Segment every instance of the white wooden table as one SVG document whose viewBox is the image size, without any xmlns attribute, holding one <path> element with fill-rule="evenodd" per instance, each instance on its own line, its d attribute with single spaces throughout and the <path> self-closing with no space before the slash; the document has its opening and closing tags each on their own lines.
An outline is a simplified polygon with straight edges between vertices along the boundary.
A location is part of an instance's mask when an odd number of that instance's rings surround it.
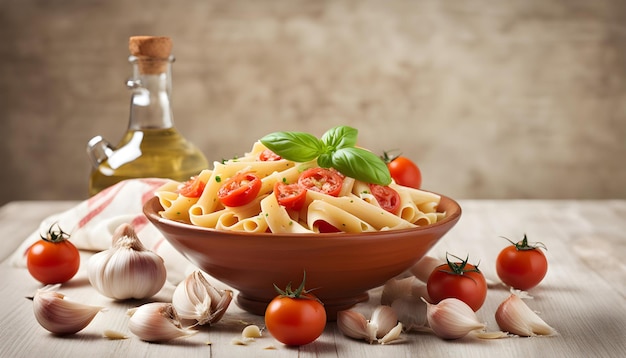
<svg viewBox="0 0 626 358">
<path fill-rule="evenodd" d="M 128 332 L 126 309 L 144 302 L 114 303 L 92 289 L 82 268 L 74 279 L 62 287 L 60 291 L 83 303 L 108 306 L 109 310 L 99 315 L 87 328 L 75 335 L 62 338 L 51 335 L 37 324 L 32 314 L 32 302 L 24 298 L 41 286 L 30 277 L 26 269 L 12 267 L 6 259 L 29 234 L 35 230 L 44 217 L 70 208 L 77 202 L 12 202 L 0 208 L 0 226 L 2 233 L 0 276 L 1 317 L 0 334 L 0 357 L 121 357 L 125 356 L 220 357 L 246 356 L 263 357 L 446 357 L 626 357 L 626 200 L 585 201 L 504 201 L 462 200 L 461 205 L 464 211 L 461 220 L 429 254 L 441 257 L 447 251 L 461 257 L 469 254 L 470 262 L 478 262 L 488 278 L 494 278 L 494 259 L 506 242 L 499 236 L 520 239 L 525 232 L 531 241 L 542 241 L 548 248 L 549 271 L 542 284 L 529 292 L 535 298 L 527 303 L 558 331 L 558 336 L 485 340 L 469 337 L 454 341 L 445 341 L 428 334 L 405 333 L 400 343 L 382 346 L 349 339 L 341 334 L 334 323 L 330 323 L 321 337 L 311 344 L 297 348 L 285 347 L 268 335 L 246 346 L 232 345 L 231 341 L 239 336 L 246 322 L 263 326 L 263 318 L 247 314 L 232 303 L 223 320 L 191 337 L 162 344 L 152 344 L 141 341 Z M 489 289 L 487 301 L 477 314 L 493 331 L 498 329 L 493 314 L 501 301 L 509 295 L 504 287 L 495 286 Z M 106 328 L 128 333 L 131 338 L 123 340 L 107 340 L 102 335 Z M 174 287 L 167 285 L 153 300 L 169 301 Z M 380 288 L 372 291 L 369 304 L 372 308 L 379 298 Z"/>
</svg>

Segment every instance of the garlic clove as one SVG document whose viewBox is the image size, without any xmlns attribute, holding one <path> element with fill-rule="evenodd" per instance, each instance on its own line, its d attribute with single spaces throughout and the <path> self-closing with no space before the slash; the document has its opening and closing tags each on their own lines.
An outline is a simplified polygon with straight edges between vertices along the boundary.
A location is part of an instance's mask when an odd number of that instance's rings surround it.
<svg viewBox="0 0 626 358">
<path fill-rule="evenodd" d="M 349 337 L 357 339 L 363 339 L 371 344 L 377 341 L 380 343 L 388 343 L 399 338 L 399 333 L 396 333 L 397 329 L 402 330 L 402 324 L 399 329 L 397 315 L 391 307 L 387 306 L 379 306 L 374 310 L 371 320 L 368 321 L 361 313 L 351 310 L 340 311 L 337 315 L 337 326 L 343 334 Z"/>
<path fill-rule="evenodd" d="M 262 336 L 260 328 L 256 325 L 248 325 L 243 329 L 242 334 L 242 338 L 246 339 L 250 339 L 261 338 Z"/>
<path fill-rule="evenodd" d="M 103 337 L 104 337 L 111 340 L 123 340 L 128 338 L 128 336 L 121 332 L 116 331 L 114 330 L 106 329 L 103 333 Z"/>
<path fill-rule="evenodd" d="M 112 238 L 112 247 L 108 250 L 101 251 L 93 255 L 88 262 L 88 277 L 91 284 L 97 291 L 106 296 L 117 300 L 134 299 L 142 299 L 151 297 L 161 290 L 166 280 L 166 269 L 163 259 L 151 251 L 146 249 L 137 236 L 131 224 L 122 224 L 115 231 Z"/>
<path fill-rule="evenodd" d="M 428 291 L 424 288 L 427 287 L 414 276 L 410 276 L 408 277 L 399 279 L 393 278 L 387 281 L 383 287 L 381 298 L 381 305 L 390 305 L 397 299 L 413 295 L 416 292 L 421 292 L 423 287 L 423 291 Z"/>
<path fill-rule="evenodd" d="M 104 307 L 86 305 L 69 300 L 62 294 L 54 291 L 43 289 L 39 289 L 33 297 L 33 310 L 36 319 L 41 326 L 54 334 L 61 335 L 73 334 L 85 328 L 94 318 L 98 312 L 104 310 Z"/>
<path fill-rule="evenodd" d="M 232 290 L 219 290 L 210 284 L 200 271 L 195 271 L 177 285 L 172 298 L 172 303 L 181 318 L 196 320 L 200 325 L 216 323 L 222 318 L 232 300 L 233 294 Z"/>
<path fill-rule="evenodd" d="M 409 270 L 416 278 L 425 283 L 427 282 L 429 277 L 435 268 L 446 261 L 429 256 L 424 256 L 415 264 Z"/>
<path fill-rule="evenodd" d="M 403 327 L 402 323 L 398 322 L 399 323 L 380 339 L 379 338 L 378 343 L 382 344 L 386 344 L 390 343 L 399 339 L 403 329 Z"/>
<path fill-rule="evenodd" d="M 198 331 L 183 328 L 181 324 L 177 313 L 171 303 L 155 302 L 145 304 L 135 308 L 129 309 L 126 313 L 130 316 L 128 327 L 131 332 L 142 340 L 149 342 L 163 342 L 178 338 L 191 336 Z"/>
<path fill-rule="evenodd" d="M 374 311 L 370 320 L 370 324 L 375 325 L 376 329 L 376 338 L 381 338 L 391 331 L 398 323 L 398 319 L 397 315 L 393 309 L 389 306 L 382 305 L 377 307 Z"/>
<path fill-rule="evenodd" d="M 473 331 L 486 329 L 486 324 L 480 322 L 472 308 L 462 301 L 455 298 L 448 298 L 441 301 L 437 304 L 431 304 L 424 300 L 427 306 L 427 319 L 430 327 L 437 336 L 444 339 L 457 339 L 465 336 Z"/>
<path fill-rule="evenodd" d="M 220 298 L 215 305 L 212 306 L 213 313 L 212 314 L 209 321 L 210 324 L 213 324 L 219 321 L 223 316 L 227 310 L 233 297 L 233 292 L 230 290 L 223 290 L 221 294 Z M 212 302 L 216 302 L 214 299 Z"/>
<path fill-rule="evenodd" d="M 406 297 L 395 300 L 392 304 L 391 307 L 395 312 L 399 320 L 403 325 L 405 331 L 417 331 L 419 332 L 427 330 L 426 327 L 427 320 L 426 316 L 427 306 L 421 299 L 414 297 Z"/>
<path fill-rule="evenodd" d="M 364 339 L 370 343 L 375 340 L 375 331 L 366 319 L 361 313 L 351 310 L 345 310 L 337 313 L 337 325 L 340 331 L 345 335 L 351 338 L 358 339 Z"/>
<path fill-rule="evenodd" d="M 539 335 L 553 335 L 557 332 L 544 321 L 532 310 L 531 310 L 521 298 L 515 294 L 512 294 L 500 304 L 495 314 L 496 321 L 501 330 L 517 335 L 527 337 Z"/>
</svg>

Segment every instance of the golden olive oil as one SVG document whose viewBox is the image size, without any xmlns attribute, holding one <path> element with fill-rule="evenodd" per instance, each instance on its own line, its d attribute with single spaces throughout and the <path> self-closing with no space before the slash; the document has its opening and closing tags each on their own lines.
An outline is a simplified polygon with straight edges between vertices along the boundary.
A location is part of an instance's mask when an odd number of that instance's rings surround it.
<svg viewBox="0 0 626 358">
<path fill-rule="evenodd" d="M 169 178 L 179 181 L 184 181 L 208 167 L 208 163 L 201 151 L 188 141 L 174 128 L 150 129 L 128 131 L 112 155 L 91 172 L 89 187 L 89 194 L 94 195 L 106 188 L 123 180 L 135 178 L 148 177 Z"/>
</svg>

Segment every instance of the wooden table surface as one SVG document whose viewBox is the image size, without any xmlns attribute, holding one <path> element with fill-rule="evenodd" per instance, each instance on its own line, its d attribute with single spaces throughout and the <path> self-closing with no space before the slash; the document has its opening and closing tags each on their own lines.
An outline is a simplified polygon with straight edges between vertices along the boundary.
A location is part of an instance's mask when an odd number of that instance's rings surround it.
<svg viewBox="0 0 626 358">
<path fill-rule="evenodd" d="M 542 241 L 548 248 L 549 271 L 543 283 L 528 292 L 535 298 L 526 303 L 559 332 L 557 336 L 484 340 L 469 336 L 456 341 L 444 341 L 432 335 L 421 333 L 404 333 L 400 342 L 384 346 L 348 339 L 340 333 L 334 323 L 328 324 L 324 334 L 314 343 L 297 348 L 285 347 L 267 335 L 246 346 L 232 345 L 232 340 L 239 337 L 248 322 L 263 326 L 263 318 L 245 313 L 233 303 L 222 321 L 210 328 L 203 328 L 194 336 L 161 344 L 145 343 L 128 332 L 126 310 L 144 302 L 115 303 L 97 293 L 90 285 L 82 268 L 74 279 L 61 287 L 60 291 L 80 302 L 108 307 L 108 311 L 98 314 L 93 322 L 81 332 L 68 337 L 55 337 L 39 326 L 33 315 L 31 302 L 24 297 L 32 294 L 41 285 L 30 277 L 26 269 L 11 266 L 7 258 L 29 234 L 35 231 L 44 217 L 67 209 L 78 203 L 53 201 L 29 202 L 12 202 L 0 208 L 0 227 L 3 233 L 0 248 L 1 306 L 0 357 L 141 357 L 145 356 L 208 357 L 252 356 L 257 357 L 446 357 L 626 357 L 626 200 L 583 201 L 511 200 L 460 200 L 463 211 L 462 219 L 429 254 L 441 257 L 447 252 L 462 256 L 469 254 L 470 262 L 479 262 L 487 278 L 494 279 L 494 263 L 497 252 L 507 244 L 500 236 L 519 239 L 526 233 L 531 241 Z M 509 294 L 506 288 L 496 285 L 490 287 L 485 305 L 476 314 L 487 323 L 489 330 L 498 330 L 494 316 L 495 309 Z M 124 340 L 109 340 L 102 337 L 106 328 L 126 333 L 131 337 Z M 173 290 L 173 285 L 168 285 L 151 300 L 169 301 Z M 370 301 L 358 309 L 367 310 L 379 303 L 380 289 L 371 291 Z"/>
</svg>

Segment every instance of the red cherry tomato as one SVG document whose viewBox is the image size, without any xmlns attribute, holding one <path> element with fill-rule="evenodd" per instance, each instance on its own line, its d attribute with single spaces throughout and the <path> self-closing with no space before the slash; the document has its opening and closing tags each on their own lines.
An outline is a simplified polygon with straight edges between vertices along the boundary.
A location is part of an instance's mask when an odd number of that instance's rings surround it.
<svg viewBox="0 0 626 358">
<path fill-rule="evenodd" d="M 262 161 L 277 161 L 282 159 L 282 157 L 278 155 L 269 149 L 264 149 L 259 155 L 259 160 Z"/>
<path fill-rule="evenodd" d="M 384 186 L 376 184 L 370 184 L 369 186 L 372 194 L 375 198 L 380 206 L 385 210 L 391 213 L 395 214 L 400 207 L 400 196 L 397 191 L 392 188 L 388 186 Z"/>
<path fill-rule="evenodd" d="M 323 332 L 325 328 L 327 317 L 323 304 L 313 295 L 304 290 L 304 279 L 302 283 L 295 291 L 291 291 L 290 283 L 285 291 L 279 290 L 279 295 L 272 300 L 267 307 L 265 313 L 265 325 L 270 334 L 276 339 L 282 343 L 291 346 L 298 346 L 307 344 L 316 340 Z"/>
<path fill-rule="evenodd" d="M 30 274 L 37 280 L 44 284 L 50 284 L 63 283 L 69 281 L 78 271 L 80 264 L 80 254 L 76 247 L 69 241 L 69 235 L 63 231 L 55 223 L 48 231 L 46 237 L 42 236 L 42 240 L 36 242 L 27 250 L 27 267 Z M 53 229 L 56 226 L 58 230 Z"/>
<path fill-rule="evenodd" d="M 462 261 L 458 262 L 451 262 L 448 258 L 446 263 L 435 268 L 427 280 L 427 290 L 432 303 L 437 303 L 446 298 L 456 298 L 464 302 L 476 311 L 482 306 L 485 301 L 487 293 L 487 284 L 483 275 L 480 271 L 477 266 L 467 263 L 467 259 L 463 260 L 455 256 L 452 256 Z"/>
<path fill-rule="evenodd" d="M 404 186 L 420 189 L 422 181 L 422 175 L 418 166 L 412 161 L 406 157 L 400 155 L 393 157 L 391 157 L 385 152 L 382 158 L 386 163 L 392 177 L 397 184 Z"/>
<path fill-rule="evenodd" d="M 532 245 L 529 244 L 525 234 L 523 240 L 517 243 L 513 243 L 502 250 L 499 254 L 496 260 L 496 272 L 500 279 L 506 284 L 520 290 L 528 290 L 538 285 L 546 275 L 548 267 L 548 263 L 545 254 L 539 248 L 545 248 L 544 244 L 539 243 Z"/>
<path fill-rule="evenodd" d="M 218 191 L 217 196 L 224 206 L 236 207 L 244 205 L 249 203 L 256 198 L 262 186 L 261 179 L 257 176 L 251 173 L 239 173 L 229 179 L 222 185 Z"/>
<path fill-rule="evenodd" d="M 286 184 L 281 182 L 277 182 L 274 187 L 274 195 L 276 196 L 278 203 L 288 209 L 298 210 L 301 209 L 305 202 L 306 198 L 306 194 L 307 190 L 299 185 L 298 183 Z"/>
<path fill-rule="evenodd" d="M 181 188 L 179 190 L 179 194 L 186 197 L 191 198 L 196 198 L 200 197 L 205 188 L 206 184 L 200 180 L 198 176 L 194 176 L 189 180 L 182 184 Z"/>
<path fill-rule="evenodd" d="M 317 167 L 316 167 L 305 170 L 299 177 L 298 184 L 306 189 L 319 192 L 333 196 L 338 196 L 341 190 L 343 183 L 343 177 L 335 170 Z"/>
</svg>

